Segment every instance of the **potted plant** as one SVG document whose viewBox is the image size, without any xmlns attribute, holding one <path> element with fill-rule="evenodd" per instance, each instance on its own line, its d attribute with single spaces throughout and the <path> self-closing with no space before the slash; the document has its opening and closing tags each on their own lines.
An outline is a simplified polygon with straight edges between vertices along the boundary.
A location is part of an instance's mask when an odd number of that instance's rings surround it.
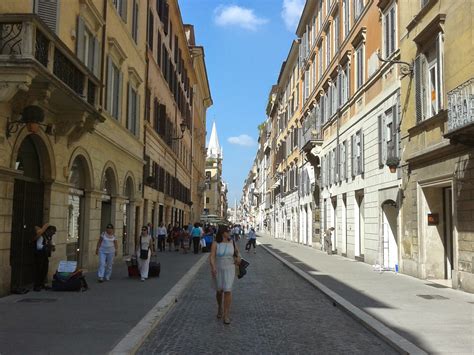
<svg viewBox="0 0 474 355">
<path fill-rule="evenodd" d="M 400 162 L 400 158 L 396 157 L 391 157 L 387 158 L 386 164 L 389 168 L 391 173 L 395 173 L 398 166 Z"/>
</svg>

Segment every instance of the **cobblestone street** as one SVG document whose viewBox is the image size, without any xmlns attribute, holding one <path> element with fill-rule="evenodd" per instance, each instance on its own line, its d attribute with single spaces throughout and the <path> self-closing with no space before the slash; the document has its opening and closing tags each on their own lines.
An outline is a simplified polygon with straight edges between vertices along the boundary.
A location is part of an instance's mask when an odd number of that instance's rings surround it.
<svg viewBox="0 0 474 355">
<path fill-rule="evenodd" d="M 340 353 L 388 354 L 395 352 L 391 347 L 338 308 L 334 307 L 326 297 L 260 248 L 256 254 L 243 254 L 250 263 L 248 273 L 242 280 L 235 279 L 231 317 L 232 322 L 229 327 L 216 318 L 217 307 L 210 280 L 210 269 L 208 263 L 203 266 L 194 280 L 176 306 L 152 332 L 138 352 L 139 354 L 242 353 Z"/>
</svg>

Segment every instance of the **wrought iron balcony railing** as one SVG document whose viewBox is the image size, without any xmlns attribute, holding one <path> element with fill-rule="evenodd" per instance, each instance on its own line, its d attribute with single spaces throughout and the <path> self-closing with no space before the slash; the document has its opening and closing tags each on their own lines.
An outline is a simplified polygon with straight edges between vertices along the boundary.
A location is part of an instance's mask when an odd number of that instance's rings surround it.
<svg viewBox="0 0 474 355">
<path fill-rule="evenodd" d="M 458 142 L 463 143 L 474 144 L 474 78 L 472 78 L 449 92 L 448 93 L 448 111 L 447 132 L 445 137 Z"/>
<path fill-rule="evenodd" d="M 322 143 L 322 139 L 321 126 L 319 120 L 315 119 L 315 115 L 309 115 L 303 123 L 302 132 L 300 139 L 300 149 L 305 151 L 310 150 L 317 145 Z"/>
<path fill-rule="evenodd" d="M 1 14 L 0 19 L 0 67 L 17 65 L 24 66 L 29 64 L 38 65 L 39 70 L 44 69 L 63 83 L 76 94 L 92 106 L 96 106 L 96 102 L 100 81 L 54 33 L 34 14 Z"/>
</svg>

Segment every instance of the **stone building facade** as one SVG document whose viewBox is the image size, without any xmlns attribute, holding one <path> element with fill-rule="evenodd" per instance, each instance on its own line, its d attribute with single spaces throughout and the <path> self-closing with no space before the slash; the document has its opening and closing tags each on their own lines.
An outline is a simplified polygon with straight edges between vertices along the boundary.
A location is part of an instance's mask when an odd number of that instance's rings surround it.
<svg viewBox="0 0 474 355">
<path fill-rule="evenodd" d="M 0 296 L 27 286 L 32 282 L 34 226 L 48 222 L 58 228 L 55 237 L 56 250 L 50 260 L 50 273 L 54 272 L 60 260 L 75 260 L 82 269 L 93 270 L 98 264 L 95 250 L 100 234 L 108 223 L 114 224 L 119 243 L 118 256 L 129 255 L 135 251 L 135 239 L 142 224 L 158 221 L 159 203 L 165 205 L 163 220 L 185 222 L 190 220 L 192 190 L 198 191 L 199 183 L 193 176 L 204 175 L 205 110 L 212 104 L 204 61 L 204 49 L 195 45 L 192 27 L 183 26 L 177 1 L 156 1 L 151 8 L 146 0 L 50 0 L 25 1 L 7 0 L 0 3 L 0 146 Z M 152 191 L 147 160 L 149 150 L 168 172 L 168 195 Z M 162 122 L 149 104 L 155 98 L 166 104 L 167 136 L 181 136 L 180 122 L 185 122 L 183 138 L 168 144 L 161 142 L 154 125 Z M 158 33 L 162 34 L 160 63 L 153 62 L 158 56 Z M 202 203 L 197 198 L 196 214 L 201 214 Z M 157 12 L 165 9 L 168 17 L 159 17 Z M 191 158 L 194 146 L 198 148 L 193 162 Z M 165 24 L 169 27 L 167 38 L 163 35 Z M 166 76 L 159 70 L 166 63 Z"/>
<path fill-rule="evenodd" d="M 474 144 L 474 66 L 472 52 L 474 40 L 473 33 L 474 4 L 470 1 L 453 1 L 435 0 L 416 2 L 400 0 L 400 28 L 406 32 L 400 41 L 401 59 L 411 65 L 413 75 L 403 78 L 401 97 L 403 116 L 402 124 L 403 174 L 403 201 L 401 231 L 401 271 L 419 278 L 440 280 L 451 287 L 474 292 Z"/>
<path fill-rule="evenodd" d="M 31 241 L 35 226 L 48 222 L 58 228 L 55 238 L 56 252 L 52 255 L 50 272 L 54 272 L 59 260 L 76 260 L 83 269 L 93 269 L 97 264 L 95 249 L 100 234 L 108 222 L 114 224 L 119 243 L 119 255 L 133 250 L 136 227 L 141 224 L 141 172 L 143 164 L 143 113 L 138 104 L 145 97 L 145 62 L 146 2 L 142 0 L 115 2 L 104 0 L 83 0 L 75 2 L 53 1 L 7 1 L 0 3 L 0 31 L 3 45 L 0 55 L 0 75 L 3 83 L 0 96 L 0 170 L 0 214 L 2 221 L 0 235 L 0 293 L 4 294 L 29 284 L 32 276 L 33 258 Z M 23 121 L 34 119 L 32 112 L 45 117 L 41 127 L 30 123 L 25 125 Z"/>
</svg>

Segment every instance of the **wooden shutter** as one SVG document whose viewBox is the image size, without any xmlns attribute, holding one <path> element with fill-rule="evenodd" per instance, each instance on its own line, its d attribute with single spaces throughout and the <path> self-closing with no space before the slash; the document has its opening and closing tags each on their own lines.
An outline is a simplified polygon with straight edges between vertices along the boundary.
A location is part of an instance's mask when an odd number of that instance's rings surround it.
<svg viewBox="0 0 474 355">
<path fill-rule="evenodd" d="M 136 103 L 135 122 L 135 135 L 138 137 L 140 137 L 140 121 L 141 123 L 140 114 L 140 97 L 138 94 L 138 92 L 136 92 Z"/>
<path fill-rule="evenodd" d="M 110 56 L 108 56 L 107 59 L 107 84 L 106 88 L 107 94 L 106 108 L 109 112 L 111 115 L 113 110 L 112 105 L 112 101 L 113 89 L 111 83 L 112 85 L 113 77 L 113 69 L 112 60 Z M 117 84 L 116 82 L 115 85 Z"/>
<path fill-rule="evenodd" d="M 400 131 L 401 113 L 401 109 L 400 90 L 397 95 L 397 102 L 395 106 L 394 113 L 394 128 L 395 136 L 394 134 L 395 142 L 395 153 L 396 157 L 401 158 L 401 154 L 400 149 L 401 145 L 400 136 Z"/>
<path fill-rule="evenodd" d="M 351 169 L 352 177 L 355 177 L 356 175 L 356 156 L 355 151 L 356 147 L 355 136 L 354 134 L 351 138 Z"/>
<path fill-rule="evenodd" d="M 127 129 L 133 132 L 132 127 L 133 119 L 132 121 L 133 115 L 133 100 L 132 98 L 133 94 L 132 90 L 133 90 L 129 82 L 127 85 L 127 126 L 126 124 Z"/>
<path fill-rule="evenodd" d="M 93 65 L 93 71 L 94 75 L 98 78 L 100 78 L 101 70 L 101 44 L 97 38 L 98 37 L 94 37 L 94 46 Z"/>
<path fill-rule="evenodd" d="M 168 35 L 169 23 L 169 6 L 167 2 L 165 1 L 163 9 L 163 19 L 162 21 L 164 25 L 164 31 L 165 35 Z"/>
<path fill-rule="evenodd" d="M 116 98 L 115 98 L 117 101 L 117 108 L 118 106 L 117 113 L 117 120 L 119 121 L 121 120 L 122 108 L 122 102 L 121 97 L 122 99 L 123 83 L 123 75 L 119 68 L 118 90 L 118 94 Z"/>
<path fill-rule="evenodd" d="M 85 62 L 84 39 L 84 35 L 85 27 L 83 19 L 79 16 L 77 18 L 77 31 L 76 50 L 76 54 L 79 59 L 83 62 Z"/>
<path fill-rule="evenodd" d="M 423 63 L 424 59 L 424 55 L 420 53 L 415 59 L 414 67 L 415 85 L 415 99 L 416 117 L 417 123 L 418 123 L 424 120 L 425 110 L 424 111 L 425 103 L 425 99 L 423 94 L 425 85 L 424 78 L 424 72 L 423 74 L 424 67 Z"/>
<path fill-rule="evenodd" d="M 36 11 L 39 16 L 53 32 L 57 33 L 57 26 L 58 10 L 59 4 L 58 0 L 37 0 L 36 7 Z"/>
<path fill-rule="evenodd" d="M 378 116 L 378 147 L 379 163 L 379 167 L 383 167 L 385 163 L 383 159 L 383 133 L 384 129 L 383 124 L 383 114 L 382 114 Z"/>
<path fill-rule="evenodd" d="M 365 172 L 365 166 L 364 141 L 364 135 L 362 131 L 359 131 L 360 137 L 360 147 L 359 166 L 359 173 L 362 174 Z"/>
<path fill-rule="evenodd" d="M 443 56 L 444 58 L 443 51 L 444 47 L 443 42 L 443 33 L 439 31 L 436 41 L 436 45 L 437 67 L 437 75 L 438 97 L 438 105 L 437 109 L 440 110 L 443 108 L 443 88 Z"/>
<path fill-rule="evenodd" d="M 153 40 L 154 28 L 154 17 L 152 12 L 150 9 L 149 13 L 148 30 L 148 45 L 151 51 L 153 51 L 153 44 L 154 38 Z"/>
<path fill-rule="evenodd" d="M 122 0 L 121 5 L 120 14 L 124 22 L 127 22 L 127 17 L 128 5 L 128 1 L 126 0 Z"/>
<path fill-rule="evenodd" d="M 344 177 L 346 180 L 349 176 L 348 165 L 349 167 L 348 161 L 349 163 L 349 144 L 347 139 L 344 143 L 345 147 L 345 153 L 344 170 Z"/>
</svg>

